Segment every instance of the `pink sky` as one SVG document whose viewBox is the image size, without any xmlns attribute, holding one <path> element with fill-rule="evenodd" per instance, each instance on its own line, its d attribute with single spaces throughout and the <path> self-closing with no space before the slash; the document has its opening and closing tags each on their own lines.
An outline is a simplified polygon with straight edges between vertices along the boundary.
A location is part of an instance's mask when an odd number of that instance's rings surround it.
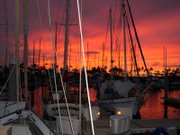
<svg viewBox="0 0 180 135">
<path fill-rule="evenodd" d="M 178 14 L 180 9 L 180 1 L 178 0 L 168 1 L 170 0 L 153 0 L 149 1 L 145 0 L 129 0 L 132 10 L 136 26 L 139 36 L 144 55 L 147 63 L 148 67 L 152 67 L 155 69 L 162 69 L 163 61 L 163 47 L 166 47 L 168 51 L 168 66 L 172 68 L 179 67 L 180 63 L 180 37 L 179 39 L 180 31 L 180 15 Z M 83 0 L 83 28 L 85 50 L 88 42 L 89 46 L 89 52 L 90 65 L 101 66 L 102 54 L 102 43 L 105 42 L 105 36 L 107 28 L 108 21 L 109 7 L 111 6 L 114 11 L 115 0 Z M 50 46 L 50 34 L 47 26 L 48 23 L 46 6 L 44 0 L 39 0 L 42 20 L 43 32 L 40 28 L 40 24 L 37 7 L 37 1 L 29 1 L 29 44 L 30 54 L 32 57 L 32 45 L 34 40 L 36 40 L 36 48 L 38 53 L 38 43 L 41 36 L 43 43 L 43 48 L 42 53 L 47 57 L 46 60 L 50 60 L 52 56 L 52 49 Z M 70 58 L 72 62 L 74 67 L 77 66 L 77 61 L 79 58 L 79 31 L 78 26 L 72 26 L 70 29 L 70 38 L 71 54 Z M 65 9 L 65 0 L 53 0 L 51 4 L 52 10 L 52 33 L 54 38 L 54 22 L 64 23 L 65 15 L 62 13 Z M 14 39 L 14 9 L 13 5 L 14 1 L 7 0 L 8 6 L 9 36 L 9 59 L 13 57 Z M 62 67 L 63 60 L 62 62 L 64 43 L 64 30 L 63 25 L 61 25 L 59 31 L 58 53 L 59 63 Z M 71 9 L 71 17 L 70 19 L 71 23 L 78 23 L 77 19 L 76 2 L 72 0 Z M 5 47 L 5 37 L 3 33 L 5 32 L 5 26 L 0 26 L 1 35 L 0 40 L 2 51 Z M 5 18 L 3 13 L 5 13 L 2 7 L 3 12 L 1 12 L 0 17 L 0 24 L 4 22 Z M 2 52 L 0 56 L 1 63 L 3 63 L 5 51 Z M 109 56 L 108 54 L 109 50 L 106 50 L 107 60 L 107 64 L 110 63 Z M 23 34 L 22 31 L 22 17 L 21 20 L 21 34 Z M 108 49 L 109 44 L 107 41 L 106 49 Z M 1 2 L 0 6 L 6 2 Z M 123 47 L 121 47 L 122 52 Z"/>
</svg>

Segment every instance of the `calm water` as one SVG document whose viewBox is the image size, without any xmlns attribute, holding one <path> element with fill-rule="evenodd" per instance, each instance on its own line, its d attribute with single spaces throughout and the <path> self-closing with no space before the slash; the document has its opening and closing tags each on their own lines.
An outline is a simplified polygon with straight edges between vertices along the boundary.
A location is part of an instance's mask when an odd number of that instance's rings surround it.
<svg viewBox="0 0 180 135">
<path fill-rule="evenodd" d="M 142 119 L 154 119 L 163 118 L 164 116 L 164 98 L 163 100 L 164 94 L 164 90 L 162 89 L 159 91 L 150 91 L 146 94 L 145 99 L 145 103 L 142 107 L 140 111 L 140 112 Z M 168 118 L 180 118 L 180 109 L 169 106 L 168 107 Z M 180 90 L 173 90 L 169 92 L 169 97 L 173 97 L 179 99 L 180 99 Z M 92 99 L 94 97 L 96 96 L 96 92 L 90 91 L 90 95 Z M 38 95 L 37 93 L 34 95 Z M 39 108 L 38 106 L 37 109 Z M 39 101 L 38 99 L 37 101 Z M 36 102 L 35 104 L 37 104 Z M 40 104 L 42 104 L 41 102 Z"/>
<path fill-rule="evenodd" d="M 141 109 L 141 111 L 140 111 L 142 119 L 147 119 L 151 118 L 152 119 L 159 118 L 163 118 L 164 116 L 164 98 L 163 100 L 164 94 L 164 90 L 162 89 L 159 91 L 155 91 L 157 92 L 150 91 L 146 94 L 145 99 L 145 103 Z M 180 109 L 169 106 L 168 107 L 168 118 L 180 118 Z M 180 90 L 173 90 L 169 92 L 169 97 L 173 97 L 179 99 L 180 99 Z"/>
</svg>

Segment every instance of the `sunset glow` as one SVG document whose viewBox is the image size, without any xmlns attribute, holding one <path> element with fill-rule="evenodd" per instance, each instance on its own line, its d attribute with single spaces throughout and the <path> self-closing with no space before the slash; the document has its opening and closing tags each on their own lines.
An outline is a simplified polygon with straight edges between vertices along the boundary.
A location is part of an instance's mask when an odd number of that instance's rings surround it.
<svg viewBox="0 0 180 135">
<path fill-rule="evenodd" d="M 180 67 L 180 37 L 179 39 L 180 31 L 180 18 L 179 14 L 180 10 L 180 1 L 178 0 L 171 1 L 167 0 L 158 0 L 160 1 L 153 0 L 149 1 L 143 0 L 129 0 L 140 41 L 143 52 L 148 68 L 152 67 L 155 70 L 163 70 L 163 47 L 167 48 L 168 67 L 174 69 Z M 40 7 L 38 10 L 37 1 L 29 1 L 29 36 L 28 40 L 29 46 L 29 65 L 32 65 L 33 51 L 33 45 L 35 41 L 35 60 L 37 65 L 40 45 L 39 40 L 42 40 L 41 44 L 40 65 L 47 63 L 49 67 L 52 65 L 53 53 L 53 45 L 50 40 L 50 36 L 52 36 L 54 41 L 55 29 L 55 23 L 58 23 L 58 40 L 57 49 L 58 63 L 59 67 L 63 67 L 64 47 L 64 42 L 65 4 L 65 0 L 55 0 L 51 1 L 51 11 L 52 23 L 51 28 L 52 32 L 51 34 L 48 25 L 48 16 L 45 0 L 39 0 Z M 86 65 L 90 68 L 105 65 L 110 69 L 110 49 L 109 34 L 107 31 L 109 8 L 111 7 L 114 13 L 115 4 L 115 0 L 83 0 L 82 5 L 83 6 L 82 13 L 82 17 L 85 54 L 86 54 Z M 69 29 L 69 66 L 73 66 L 70 68 L 78 68 L 81 66 L 80 61 L 80 53 L 79 32 L 77 10 L 75 1 L 71 1 L 70 18 L 70 24 L 74 24 Z M 6 0 L 8 1 L 1 1 L 0 25 L 6 22 L 5 12 L 5 8 L 1 7 L 7 3 L 8 33 L 8 61 L 14 58 L 14 46 L 15 42 L 14 35 L 14 1 Z M 2 66 L 4 64 L 6 43 L 6 27 L 2 25 L 0 27 L 0 43 L 1 49 L 0 62 Z M 118 56 L 118 48 L 114 43 L 113 50 L 114 66 L 118 66 L 119 59 Z M 128 68 L 130 71 L 131 59 L 130 46 L 127 40 L 127 59 Z M 120 65 L 123 70 L 123 45 L 121 42 L 120 51 Z M 23 44 L 23 24 L 22 11 L 21 13 L 21 34 L 20 43 Z M 137 49 L 137 58 L 139 67 L 143 67 L 140 55 Z M 103 43 L 105 42 L 104 61 L 102 57 Z M 20 56 L 23 56 L 23 46 L 21 45 L 20 51 Z M 107 42 L 106 39 L 106 31 L 107 33 Z M 41 18 L 40 19 L 39 12 L 40 11 Z M 119 11 L 119 6 L 116 7 Z"/>
</svg>

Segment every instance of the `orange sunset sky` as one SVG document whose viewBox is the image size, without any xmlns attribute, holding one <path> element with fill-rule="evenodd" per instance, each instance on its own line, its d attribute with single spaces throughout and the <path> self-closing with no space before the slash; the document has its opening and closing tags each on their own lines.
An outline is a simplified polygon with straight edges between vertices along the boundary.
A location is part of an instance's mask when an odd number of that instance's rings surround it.
<svg viewBox="0 0 180 135">
<path fill-rule="evenodd" d="M 163 70 L 163 47 L 167 48 L 167 60 L 169 68 L 179 68 L 180 64 L 180 48 L 179 50 L 180 42 L 180 0 L 129 0 L 132 12 L 144 55 L 148 68 L 152 67 L 155 70 Z M 91 67 L 94 66 L 102 66 L 102 44 L 105 43 L 104 58 L 103 63 L 109 67 L 110 61 L 110 46 L 108 24 L 109 7 L 112 7 L 113 19 L 115 16 L 116 24 L 113 25 L 118 25 L 118 20 L 120 13 L 121 0 L 82 0 L 82 15 L 83 31 L 85 52 L 87 61 L 88 61 L 87 66 Z M 50 41 L 50 33 L 54 39 L 55 32 L 55 23 L 58 23 L 58 42 L 57 46 L 58 62 L 59 66 L 63 68 L 64 34 L 65 12 L 65 0 L 51 0 L 51 18 L 52 16 L 51 25 L 52 32 L 51 34 L 48 25 L 47 0 L 29 0 L 29 36 L 28 40 L 29 46 L 29 64 L 33 63 L 32 62 L 33 42 L 35 42 L 36 63 L 38 64 L 39 43 L 41 38 L 41 65 L 43 64 L 43 60 L 50 65 L 52 60 L 52 45 Z M 14 28 L 15 26 L 15 0 L 0 0 L 0 45 L 1 49 L 0 60 L 1 65 L 5 64 L 5 55 L 7 26 L 8 26 L 8 40 L 7 44 L 8 48 L 7 59 L 9 61 L 14 58 L 15 34 Z M 71 3 L 69 13 L 70 11 L 70 24 L 74 24 L 69 27 L 69 64 L 74 68 L 80 66 L 80 58 L 79 32 L 77 11 L 76 0 L 70 0 Z M 121 29 L 114 29 L 113 34 L 114 34 L 113 55 L 114 61 L 114 66 L 118 66 L 118 47 L 115 43 L 116 38 L 115 37 L 116 33 L 122 33 Z M 20 41 L 21 45 L 20 52 L 21 60 L 22 62 L 23 51 L 23 12 L 23 5 L 21 0 L 21 11 L 20 24 L 21 30 Z M 120 52 L 120 64 L 123 69 L 123 52 L 122 35 L 119 36 Z M 128 68 L 130 68 L 131 60 L 129 40 L 127 38 L 127 59 Z M 136 46 L 138 65 L 142 68 L 142 63 L 138 49 Z M 116 5 L 116 13 L 115 10 L 115 3 Z"/>
</svg>

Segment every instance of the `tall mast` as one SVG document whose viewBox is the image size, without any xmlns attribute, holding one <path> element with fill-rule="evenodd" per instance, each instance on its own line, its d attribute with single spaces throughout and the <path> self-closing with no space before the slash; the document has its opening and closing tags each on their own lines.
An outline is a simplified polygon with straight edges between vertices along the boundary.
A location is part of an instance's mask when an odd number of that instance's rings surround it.
<svg viewBox="0 0 180 135">
<path fill-rule="evenodd" d="M 141 55 L 145 68 L 145 69 L 147 73 L 148 77 L 150 76 L 146 63 L 143 53 L 140 43 L 140 42 L 137 32 L 134 21 L 131 10 L 129 3 L 129 1 L 127 0 L 127 3 L 130 14 L 132 24 L 134 29 L 135 35 L 138 45 L 138 46 L 140 50 Z"/>
<path fill-rule="evenodd" d="M 35 39 L 33 42 L 33 66 L 35 63 Z"/>
<path fill-rule="evenodd" d="M 24 75 L 25 79 L 24 77 L 25 89 L 25 100 L 27 103 L 28 97 L 28 77 L 27 73 L 28 63 L 28 0 L 24 0 L 23 3 L 24 6 L 23 11 L 24 9 L 23 16 L 24 14 L 23 18 L 24 28 L 23 27 L 24 31 Z"/>
<path fill-rule="evenodd" d="M 136 56 L 134 46 L 134 44 L 131 31 L 130 28 L 130 27 L 127 16 L 126 14 L 127 25 L 130 37 L 130 41 L 132 46 L 132 50 L 133 56 L 134 59 L 133 59 L 135 63 L 137 75 L 139 78 L 139 75 L 140 77 L 137 63 Z"/>
<path fill-rule="evenodd" d="M 166 103 L 166 101 L 168 98 L 169 83 L 168 75 L 167 64 L 167 48 L 164 47 L 163 50 L 164 48 L 164 57 L 163 55 L 164 59 L 164 86 L 165 90 L 164 95 L 164 103 L 165 101 L 164 108 L 164 118 L 167 118 L 168 116 L 168 107 Z"/>
<path fill-rule="evenodd" d="M 41 58 L 40 60 L 41 54 L 41 37 L 39 40 L 39 55 L 38 59 L 39 57 L 38 62 L 38 66 L 40 66 L 40 64 Z"/>
<path fill-rule="evenodd" d="M 69 66 L 69 70 L 71 66 L 71 46 L 72 46 L 70 42 L 69 47 L 69 53 L 70 51 L 69 55 L 68 60 L 69 58 L 69 65 L 68 63 Z"/>
<path fill-rule="evenodd" d="M 113 28 L 112 23 L 112 12 L 111 7 L 109 12 L 110 22 L 110 45 L 111 53 L 110 51 L 111 55 L 110 53 L 111 57 L 111 60 L 110 58 L 111 66 L 110 64 L 111 68 L 110 66 L 111 72 L 111 78 L 112 76 L 113 61 L 113 57 L 112 55 L 113 47 L 113 39 L 112 32 Z"/>
<path fill-rule="evenodd" d="M 163 63 L 164 73 L 166 73 L 167 69 L 167 48 L 163 47 Z"/>
<path fill-rule="evenodd" d="M 58 38 L 57 37 L 58 23 L 55 23 L 55 52 L 54 56 L 55 62 L 55 69 L 57 65 L 57 55 L 56 57 L 57 51 L 57 42 Z"/>
<path fill-rule="evenodd" d="M 89 69 L 89 43 L 87 41 L 87 69 Z"/>
<path fill-rule="evenodd" d="M 69 37 L 69 12 L 70 4 L 70 0 L 66 0 L 66 14 L 65 29 L 65 39 L 64 43 L 65 41 L 64 46 L 64 70 L 67 70 L 68 68 L 68 64 L 67 66 L 68 60 L 68 51 Z"/>
<path fill-rule="evenodd" d="M 5 7 L 6 21 L 6 48 L 5 61 L 5 66 L 7 66 L 8 56 L 8 20 L 7 7 L 7 1 L 5 1 L 6 3 L 5 2 Z"/>
<path fill-rule="evenodd" d="M 19 39 L 19 16 L 20 14 L 19 15 L 20 11 L 19 7 L 20 9 L 19 4 L 20 4 L 19 0 L 16 0 L 15 3 L 15 15 L 16 13 L 15 22 L 15 52 L 16 66 L 16 83 L 17 97 L 17 102 L 19 102 L 19 42 L 20 44 Z"/>
<path fill-rule="evenodd" d="M 125 81 L 127 81 L 127 64 L 126 51 L 126 23 L 125 18 L 126 20 L 125 15 L 125 0 L 123 0 L 123 1 L 122 5 L 123 3 L 122 7 L 123 5 L 122 11 L 123 9 L 123 28 L 124 42 L 124 69 Z"/>
<path fill-rule="evenodd" d="M 121 52 L 120 54 L 121 48 L 119 42 L 118 45 L 118 66 L 119 70 L 121 66 L 120 60 Z"/>
<path fill-rule="evenodd" d="M 102 68 L 104 68 L 104 57 L 105 45 L 106 44 L 102 43 Z"/>
<path fill-rule="evenodd" d="M 45 66 L 45 54 L 43 54 L 43 66 Z"/>
</svg>

